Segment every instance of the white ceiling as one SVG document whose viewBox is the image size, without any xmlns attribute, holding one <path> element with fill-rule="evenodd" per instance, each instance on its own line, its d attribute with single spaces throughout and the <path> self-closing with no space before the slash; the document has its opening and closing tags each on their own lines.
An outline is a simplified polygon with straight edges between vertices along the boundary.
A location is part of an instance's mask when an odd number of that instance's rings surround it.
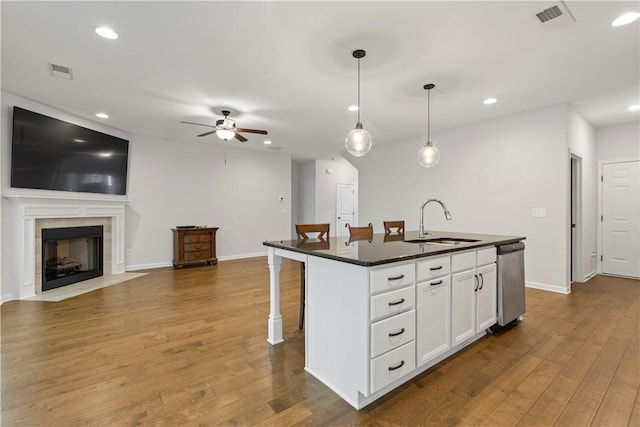
<svg viewBox="0 0 640 427">
<path fill-rule="evenodd" d="M 592 1 L 566 3 L 577 22 L 550 30 L 536 19 L 534 14 L 559 2 L 544 1 L 482 2 L 306 2 L 150 2 L 1 2 L 2 89 L 95 121 L 95 113 L 103 110 L 111 115 L 106 124 L 130 133 L 188 142 L 225 144 L 214 136 L 195 138 L 207 128 L 179 123 L 183 121 L 214 123 L 222 106 L 233 109 L 239 127 L 267 129 L 274 146 L 300 160 L 330 157 L 344 150 L 344 136 L 356 123 L 356 114 L 346 108 L 356 102 L 356 61 L 350 53 L 355 49 L 366 49 L 367 55 L 361 62 L 361 113 L 364 126 L 373 136 L 374 146 L 426 134 L 427 101 L 424 83 L 436 83 L 431 95 L 432 132 L 557 103 L 569 103 L 596 127 L 637 121 L 640 114 L 627 111 L 628 105 L 640 103 L 640 22 L 616 28 L 609 24 L 621 13 L 640 9 L 640 2 Z M 73 81 L 51 77 L 48 67 L 49 62 L 73 68 Z M 95 35 L 94 27 L 108 25 L 120 34 L 114 42 Z M 250 139 L 242 147 L 265 150 L 263 135 L 244 134 Z M 499 101 L 487 107 L 481 101 L 491 95 Z"/>
</svg>

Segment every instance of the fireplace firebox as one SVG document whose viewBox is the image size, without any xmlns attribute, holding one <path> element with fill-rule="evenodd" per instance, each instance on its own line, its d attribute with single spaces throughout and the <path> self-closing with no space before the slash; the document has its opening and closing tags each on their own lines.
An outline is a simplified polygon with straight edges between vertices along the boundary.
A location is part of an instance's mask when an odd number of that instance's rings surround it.
<svg viewBox="0 0 640 427">
<path fill-rule="evenodd" d="M 57 288 L 93 278 L 103 276 L 103 226 L 86 226 L 82 227 L 48 228 L 42 229 L 42 291 Z"/>
</svg>

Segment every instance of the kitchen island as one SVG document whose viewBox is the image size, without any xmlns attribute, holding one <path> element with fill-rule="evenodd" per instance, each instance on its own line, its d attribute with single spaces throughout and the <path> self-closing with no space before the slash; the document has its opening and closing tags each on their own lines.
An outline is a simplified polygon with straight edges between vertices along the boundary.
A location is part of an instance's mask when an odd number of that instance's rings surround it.
<svg viewBox="0 0 640 427">
<path fill-rule="evenodd" d="M 413 377 L 485 335 L 488 328 L 496 323 L 496 246 L 521 241 L 525 237 L 445 232 L 434 232 L 419 240 L 417 231 L 403 234 L 376 234 L 370 239 L 354 241 L 341 237 L 334 237 L 325 241 L 317 239 L 263 242 L 267 246 L 270 275 L 270 313 L 268 323 L 268 342 L 273 345 L 283 342 L 279 295 L 279 271 L 283 257 L 305 262 L 306 305 L 305 346 L 305 370 L 321 381 L 357 409 L 362 408 Z"/>
</svg>

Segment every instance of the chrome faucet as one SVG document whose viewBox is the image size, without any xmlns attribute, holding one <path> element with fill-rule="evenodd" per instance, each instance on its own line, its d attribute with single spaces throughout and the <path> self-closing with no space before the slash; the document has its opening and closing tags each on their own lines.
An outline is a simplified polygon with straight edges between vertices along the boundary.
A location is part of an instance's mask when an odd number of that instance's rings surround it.
<svg viewBox="0 0 640 427">
<path fill-rule="evenodd" d="M 445 219 L 448 221 L 452 219 L 451 214 L 444 203 L 440 200 L 435 198 L 431 198 L 424 202 L 421 206 L 420 211 L 420 215 L 419 238 L 424 238 L 426 234 L 432 234 L 430 233 L 425 233 L 424 228 L 424 209 L 427 204 L 431 202 L 436 202 L 440 204 L 444 211 Z"/>
</svg>

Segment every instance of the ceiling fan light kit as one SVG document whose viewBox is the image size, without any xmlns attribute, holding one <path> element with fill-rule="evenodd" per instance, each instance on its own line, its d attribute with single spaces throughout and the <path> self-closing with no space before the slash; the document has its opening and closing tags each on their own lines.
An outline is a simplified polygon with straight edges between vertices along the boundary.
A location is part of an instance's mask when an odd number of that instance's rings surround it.
<svg viewBox="0 0 640 427">
<path fill-rule="evenodd" d="M 250 129 L 242 128 L 238 128 L 235 121 L 229 118 L 230 112 L 229 110 L 222 110 L 221 112 L 225 118 L 217 120 L 215 126 L 205 124 L 182 121 L 182 123 L 210 127 L 215 130 L 196 135 L 199 137 L 210 135 L 215 133 L 221 140 L 227 141 L 234 138 L 241 142 L 247 141 L 247 138 L 241 135 L 242 132 L 266 135 L 269 133 L 265 130 Z"/>
<path fill-rule="evenodd" d="M 357 123 L 354 129 L 348 133 L 345 139 L 345 146 L 347 151 L 352 155 L 358 157 L 364 156 L 366 154 L 370 151 L 372 144 L 372 139 L 370 134 L 364 129 L 360 119 L 360 59 L 366 55 L 366 50 L 358 49 L 352 52 L 353 57 L 357 59 L 358 63 L 357 72 Z"/>
<path fill-rule="evenodd" d="M 426 84 L 423 88 L 427 90 L 428 96 L 428 112 L 427 116 L 428 122 L 428 128 L 427 141 L 423 147 L 420 150 L 418 154 L 419 160 L 420 165 L 424 167 L 429 168 L 437 165 L 440 159 L 440 154 L 438 148 L 434 146 L 430 138 L 430 90 L 436 86 L 433 84 Z"/>
</svg>

